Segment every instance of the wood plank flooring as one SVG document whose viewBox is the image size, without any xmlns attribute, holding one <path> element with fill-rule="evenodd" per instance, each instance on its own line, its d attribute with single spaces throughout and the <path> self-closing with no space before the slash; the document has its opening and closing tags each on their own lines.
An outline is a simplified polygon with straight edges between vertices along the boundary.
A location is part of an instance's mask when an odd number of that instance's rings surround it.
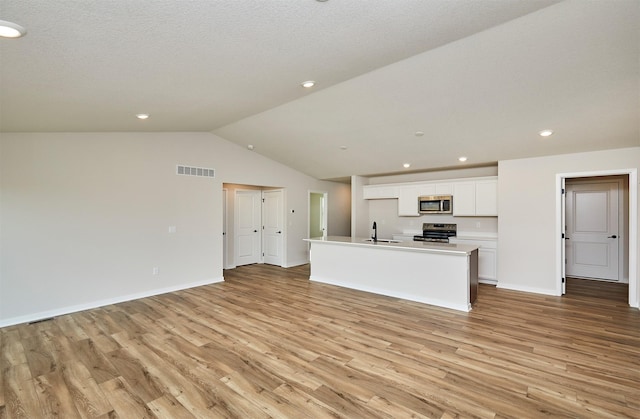
<svg viewBox="0 0 640 419">
<path fill-rule="evenodd" d="M 571 280 L 567 297 L 552 297 L 520 293 L 481 284 L 478 301 L 470 314 L 316 283 L 308 282 L 308 266 L 286 269 L 265 265 L 252 265 L 225 272 L 225 282 L 63 316 L 50 321 L 0 328 L 0 418 L 378 418 L 428 417 L 435 418 L 640 417 L 640 312 L 626 305 L 626 290 L 617 285 Z"/>
</svg>

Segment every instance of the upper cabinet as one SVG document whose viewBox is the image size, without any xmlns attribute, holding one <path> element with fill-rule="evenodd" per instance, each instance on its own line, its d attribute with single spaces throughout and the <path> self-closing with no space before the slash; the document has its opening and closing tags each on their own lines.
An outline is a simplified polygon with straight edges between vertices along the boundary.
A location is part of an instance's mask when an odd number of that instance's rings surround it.
<svg viewBox="0 0 640 419">
<path fill-rule="evenodd" d="M 453 216 L 498 216 L 497 205 L 497 179 L 481 179 L 454 183 L 453 188 Z"/>
<path fill-rule="evenodd" d="M 418 201 L 419 196 L 440 195 L 453 195 L 453 216 L 497 216 L 497 177 L 485 177 L 440 181 L 372 185 L 363 186 L 363 199 L 398 199 L 398 216 L 419 216 Z"/>
<path fill-rule="evenodd" d="M 476 216 L 498 216 L 497 193 L 498 185 L 497 179 L 492 179 L 490 180 L 476 181 Z"/>
<path fill-rule="evenodd" d="M 399 188 L 398 207 L 398 216 L 419 216 L 419 211 L 418 198 L 421 192 L 419 186 L 402 186 Z"/>
<path fill-rule="evenodd" d="M 470 181 L 466 182 L 460 182 L 453 185 L 453 216 L 476 216 L 476 192 L 475 181 Z"/>
<path fill-rule="evenodd" d="M 387 185 L 383 184 L 381 185 L 368 185 L 363 187 L 363 199 L 387 199 L 398 198 L 398 186 L 394 185 Z"/>
<path fill-rule="evenodd" d="M 421 184 L 412 184 L 402 185 L 398 187 L 398 216 L 419 216 L 419 197 L 423 196 L 438 195 L 452 195 L 452 187 L 451 183 L 425 183 Z"/>
</svg>

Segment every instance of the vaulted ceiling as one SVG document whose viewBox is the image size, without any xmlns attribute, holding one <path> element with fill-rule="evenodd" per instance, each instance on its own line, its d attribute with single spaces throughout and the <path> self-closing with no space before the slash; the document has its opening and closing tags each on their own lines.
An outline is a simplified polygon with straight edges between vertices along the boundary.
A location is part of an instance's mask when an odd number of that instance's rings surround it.
<svg viewBox="0 0 640 419">
<path fill-rule="evenodd" d="M 232 0 L 0 0 L 0 18 L 27 27 L 26 37 L 0 40 L 0 131 L 9 132 L 208 131 L 320 179 L 487 164 L 506 159 L 640 145 L 640 5 L 639 1 L 475 0 Z M 304 89 L 300 84 L 308 79 L 316 81 L 314 88 Z M 555 134 L 543 139 L 537 133 L 550 128 Z M 151 114 L 148 120 L 135 119 L 137 113 Z"/>
</svg>

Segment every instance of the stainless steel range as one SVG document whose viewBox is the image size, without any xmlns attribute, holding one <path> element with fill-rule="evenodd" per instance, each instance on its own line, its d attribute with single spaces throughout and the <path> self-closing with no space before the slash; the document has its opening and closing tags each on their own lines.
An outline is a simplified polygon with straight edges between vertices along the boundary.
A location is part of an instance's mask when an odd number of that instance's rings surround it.
<svg viewBox="0 0 640 419">
<path fill-rule="evenodd" d="M 449 237 L 455 237 L 457 234 L 457 225 L 455 224 L 423 223 L 423 234 L 414 236 L 414 241 L 436 242 L 443 243 L 449 243 Z"/>
</svg>

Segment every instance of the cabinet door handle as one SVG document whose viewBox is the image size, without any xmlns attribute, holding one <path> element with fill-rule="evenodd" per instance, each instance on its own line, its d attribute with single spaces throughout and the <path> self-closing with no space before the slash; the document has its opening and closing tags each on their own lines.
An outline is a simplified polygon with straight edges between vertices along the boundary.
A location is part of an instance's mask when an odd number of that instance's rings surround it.
<svg viewBox="0 0 640 419">
<path fill-rule="evenodd" d="M 283 232 L 281 231 L 277 231 L 277 234 L 281 234 Z"/>
<path fill-rule="evenodd" d="M 613 236 L 608 236 L 608 238 L 615 238 L 613 239 L 617 238 L 617 235 L 611 235 Z"/>
<path fill-rule="evenodd" d="M 259 231 L 257 230 L 252 231 L 255 233 Z"/>
</svg>

